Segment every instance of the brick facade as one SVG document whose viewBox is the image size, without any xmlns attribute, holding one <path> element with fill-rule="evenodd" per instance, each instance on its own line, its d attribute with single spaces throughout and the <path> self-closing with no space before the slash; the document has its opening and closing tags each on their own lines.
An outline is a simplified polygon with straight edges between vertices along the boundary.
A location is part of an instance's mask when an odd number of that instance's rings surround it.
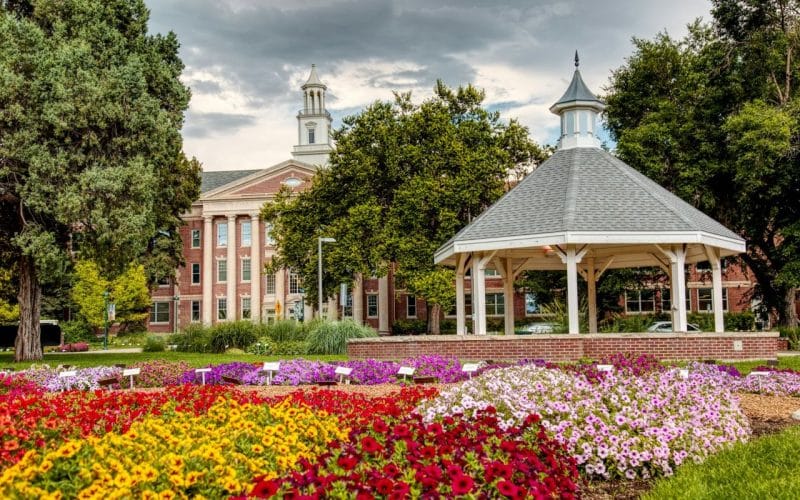
<svg viewBox="0 0 800 500">
<path fill-rule="evenodd" d="M 759 360 L 776 358 L 779 347 L 778 332 L 759 332 L 758 333 L 690 334 L 665 333 L 661 334 L 602 334 L 514 336 L 490 335 L 482 336 L 456 336 L 450 335 L 430 336 L 392 337 L 352 340 L 348 341 L 348 358 L 353 359 L 368 359 L 395 360 L 424 355 L 452 356 L 464 360 L 492 360 L 515 361 L 523 359 L 542 359 L 550 361 L 576 361 L 582 358 L 598 359 L 615 353 L 650 354 L 662 360 Z"/>
</svg>

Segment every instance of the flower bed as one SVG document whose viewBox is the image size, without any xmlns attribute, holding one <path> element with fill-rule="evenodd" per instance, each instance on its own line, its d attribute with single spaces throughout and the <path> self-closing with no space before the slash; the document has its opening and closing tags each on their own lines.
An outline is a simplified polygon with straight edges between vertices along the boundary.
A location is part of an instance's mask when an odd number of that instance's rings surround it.
<svg viewBox="0 0 800 500">
<path fill-rule="evenodd" d="M 603 374 L 593 383 L 583 374 L 530 366 L 494 370 L 442 393 L 438 398 L 422 404 L 419 409 L 428 423 L 447 415 L 460 414 L 473 415 L 490 406 L 496 407 L 501 427 L 519 426 L 530 413 L 542 415 L 542 425 L 559 441 L 564 443 L 587 475 L 605 478 L 624 477 L 629 479 L 671 474 L 674 467 L 688 460 L 700 461 L 708 455 L 735 442 L 746 440 L 750 433 L 748 423 L 728 389 L 698 375 L 682 381 L 676 371 L 649 373 L 639 376 L 622 373 Z"/>
</svg>

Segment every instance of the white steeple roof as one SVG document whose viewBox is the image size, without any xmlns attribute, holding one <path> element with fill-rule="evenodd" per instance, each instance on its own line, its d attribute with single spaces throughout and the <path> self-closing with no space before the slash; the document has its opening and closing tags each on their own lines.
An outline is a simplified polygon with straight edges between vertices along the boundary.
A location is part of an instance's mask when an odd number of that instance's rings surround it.
<svg viewBox="0 0 800 500">
<path fill-rule="evenodd" d="M 322 83 L 317 74 L 315 64 L 312 64 L 310 74 L 308 79 L 301 89 L 306 89 L 307 87 L 316 86 L 326 89 L 326 86 Z"/>
</svg>

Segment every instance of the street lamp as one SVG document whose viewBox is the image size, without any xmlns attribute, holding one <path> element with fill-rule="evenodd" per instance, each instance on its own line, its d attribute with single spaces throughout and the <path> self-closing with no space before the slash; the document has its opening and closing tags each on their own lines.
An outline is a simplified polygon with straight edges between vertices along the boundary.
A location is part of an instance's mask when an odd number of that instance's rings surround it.
<svg viewBox="0 0 800 500">
<path fill-rule="evenodd" d="M 332 243 L 337 241 L 333 238 L 329 237 L 319 237 L 318 240 L 318 295 L 319 307 L 318 311 L 319 317 L 322 317 L 323 299 L 323 282 L 322 259 L 322 243 Z"/>
<path fill-rule="evenodd" d="M 177 293 L 173 296 L 174 306 L 173 310 L 174 315 L 173 324 L 173 333 L 177 334 L 178 332 L 179 305 L 180 297 Z"/>
<path fill-rule="evenodd" d="M 103 349 L 106 350 L 108 349 L 108 344 L 109 324 L 108 326 L 109 318 L 108 304 L 109 295 L 109 291 L 105 290 L 102 295 L 104 300 L 104 340 Z"/>
</svg>

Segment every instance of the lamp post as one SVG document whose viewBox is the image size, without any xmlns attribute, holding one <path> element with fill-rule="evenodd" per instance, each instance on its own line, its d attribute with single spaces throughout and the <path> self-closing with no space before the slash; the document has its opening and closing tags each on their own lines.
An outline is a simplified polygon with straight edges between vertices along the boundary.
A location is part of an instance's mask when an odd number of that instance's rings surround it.
<svg viewBox="0 0 800 500">
<path fill-rule="evenodd" d="M 174 304 L 174 310 L 173 333 L 178 334 L 179 309 L 179 305 L 180 297 L 177 293 L 173 296 Z"/>
<path fill-rule="evenodd" d="M 107 289 L 103 292 L 104 306 L 104 338 L 103 349 L 106 350 L 108 349 L 108 339 L 109 327 L 108 323 L 109 319 L 108 304 L 109 293 Z"/>
<path fill-rule="evenodd" d="M 328 237 L 319 237 L 318 240 L 318 298 L 319 306 L 318 313 L 320 318 L 322 316 L 323 300 L 323 281 L 322 258 L 322 243 L 332 243 L 336 241 L 334 238 Z"/>
</svg>

